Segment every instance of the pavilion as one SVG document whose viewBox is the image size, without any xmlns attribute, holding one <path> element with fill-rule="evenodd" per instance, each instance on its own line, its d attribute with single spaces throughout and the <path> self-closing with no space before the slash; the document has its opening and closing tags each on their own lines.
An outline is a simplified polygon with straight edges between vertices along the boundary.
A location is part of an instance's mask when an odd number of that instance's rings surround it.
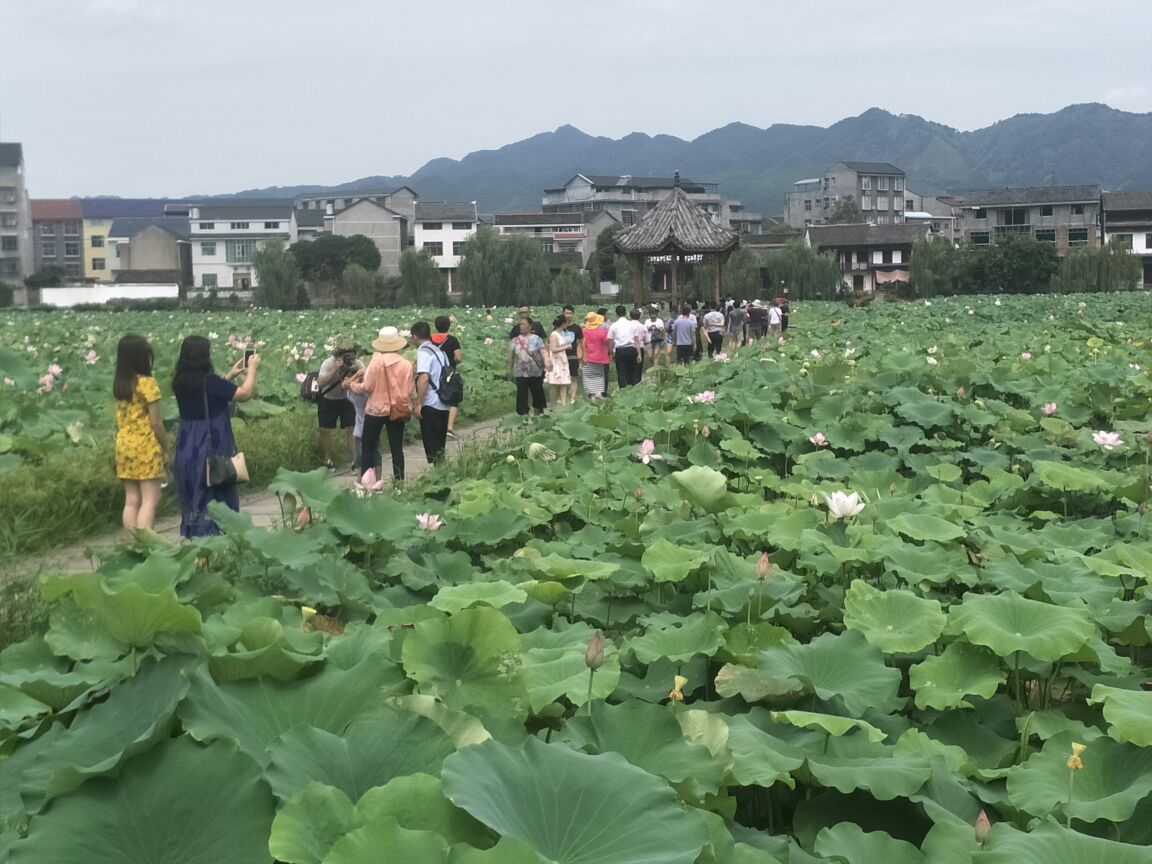
<svg viewBox="0 0 1152 864">
<path fill-rule="evenodd" d="M 715 257 L 714 301 L 720 301 L 723 268 L 732 252 L 739 244 L 739 235 L 721 226 L 714 217 L 691 200 L 679 185 L 679 172 L 675 172 L 676 181 L 672 192 L 641 218 L 637 224 L 618 233 L 613 239 L 616 249 L 631 259 L 636 273 L 643 274 L 643 265 L 646 259 L 666 260 L 670 265 L 669 287 L 674 305 L 679 305 L 679 278 L 687 258 Z M 638 304 L 648 301 L 650 287 L 641 276 L 634 301 Z"/>
</svg>

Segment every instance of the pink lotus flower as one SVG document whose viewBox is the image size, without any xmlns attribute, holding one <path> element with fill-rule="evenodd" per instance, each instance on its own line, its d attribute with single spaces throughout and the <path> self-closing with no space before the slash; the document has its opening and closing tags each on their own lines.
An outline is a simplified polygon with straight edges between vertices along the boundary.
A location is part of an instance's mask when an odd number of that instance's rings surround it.
<svg viewBox="0 0 1152 864">
<path fill-rule="evenodd" d="M 378 492 L 382 490 L 385 482 L 383 478 L 378 478 L 374 468 L 369 468 L 363 474 L 360 480 L 354 483 L 355 488 L 362 494 L 369 494 Z"/>
<path fill-rule="evenodd" d="M 48 373 L 55 377 L 61 377 L 63 373 L 62 368 L 58 364 L 52 363 L 48 368 Z"/>
<path fill-rule="evenodd" d="M 757 577 L 762 581 L 767 579 L 771 574 L 774 566 L 769 557 L 768 553 L 765 551 L 757 562 L 756 567 Z"/>
<path fill-rule="evenodd" d="M 1118 433 L 1112 432 L 1098 431 L 1092 435 L 1092 440 L 1106 451 L 1110 451 L 1124 444 Z"/>
<path fill-rule="evenodd" d="M 982 846 L 986 841 L 991 829 L 991 824 L 984 810 L 981 809 L 974 826 L 975 838 Z"/>
<path fill-rule="evenodd" d="M 827 446 L 828 442 L 823 432 L 818 432 L 809 438 L 809 442 L 817 446 Z"/>
<path fill-rule="evenodd" d="M 314 355 L 314 348 L 310 345 L 306 345 L 301 352 L 301 356 L 306 360 L 312 358 Z"/>
<path fill-rule="evenodd" d="M 816 359 L 820 359 L 822 355 L 820 351 L 816 349 L 814 349 L 810 352 L 810 356 Z"/>
<path fill-rule="evenodd" d="M 1020 356 L 1021 360 L 1028 361 L 1033 359 L 1033 355 L 1029 352 L 1025 351 L 1026 352 L 1022 352 Z"/>
<path fill-rule="evenodd" d="M 85 360 L 88 365 L 92 365 L 96 364 L 99 359 L 99 355 L 93 349 L 89 349 L 85 356 Z"/>
<path fill-rule="evenodd" d="M 690 397 L 690 401 L 699 404 L 713 404 L 715 401 L 716 395 L 715 391 L 707 390 L 699 393 L 694 396 Z"/>
<path fill-rule="evenodd" d="M 708 438 L 711 432 L 709 425 L 705 425 L 701 428 L 700 433 L 703 437 Z"/>
<path fill-rule="evenodd" d="M 38 379 L 41 386 L 38 388 L 38 392 L 44 393 L 50 392 L 53 388 L 55 378 L 49 373 L 42 376 Z"/>
<path fill-rule="evenodd" d="M 303 383 L 307 376 L 306 373 L 300 372 L 295 377 L 298 383 Z"/>
<path fill-rule="evenodd" d="M 298 514 L 295 523 L 295 529 L 298 531 L 303 530 L 311 521 L 310 507 L 303 507 Z"/>
<path fill-rule="evenodd" d="M 445 524 L 439 515 L 428 513 L 423 513 L 416 516 L 420 530 L 427 532 L 434 532 L 440 530 Z"/>
<path fill-rule="evenodd" d="M 1056 413 L 1058 407 L 1056 402 L 1051 402 L 1043 405 L 1041 410 L 1044 415 L 1051 415 Z"/>
<path fill-rule="evenodd" d="M 604 663 L 604 642 L 601 634 L 598 629 L 593 634 L 588 643 L 586 648 L 585 657 L 586 666 L 592 670 L 599 669 Z"/>
<path fill-rule="evenodd" d="M 966 388 L 963 386 L 958 387 L 956 392 L 957 396 L 964 396 L 966 393 Z"/>
<path fill-rule="evenodd" d="M 637 452 L 637 456 L 643 464 L 648 465 L 651 461 L 664 459 L 663 457 L 655 453 L 655 445 L 653 439 L 645 439 L 639 446 Z"/>
</svg>

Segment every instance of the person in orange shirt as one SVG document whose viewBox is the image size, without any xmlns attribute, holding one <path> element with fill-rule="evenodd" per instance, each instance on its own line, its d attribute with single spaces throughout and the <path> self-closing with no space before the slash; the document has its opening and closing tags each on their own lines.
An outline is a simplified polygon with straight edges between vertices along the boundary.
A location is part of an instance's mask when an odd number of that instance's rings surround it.
<svg viewBox="0 0 1152 864">
<path fill-rule="evenodd" d="M 442 350 L 446 356 L 450 366 L 454 368 L 458 366 L 462 356 L 462 347 L 457 337 L 449 333 L 452 320 L 448 315 L 441 315 L 434 319 L 435 332 L 431 335 L 431 342 Z M 447 437 L 454 440 L 457 438 L 454 428 L 458 410 L 458 406 L 452 405 L 449 409 Z"/>
<path fill-rule="evenodd" d="M 403 447 L 404 431 L 413 409 L 414 377 L 412 363 L 398 353 L 407 346 L 407 341 L 395 327 L 383 327 L 371 345 L 374 352 L 366 369 L 346 381 L 344 386 L 356 392 L 367 394 L 362 446 L 365 464 L 360 465 L 362 474 L 372 467 L 379 477 L 381 466 L 378 458 L 381 433 L 386 432 L 391 456 L 394 479 L 403 480 L 405 467 Z M 376 461 L 376 465 L 368 465 L 369 461 Z"/>
</svg>

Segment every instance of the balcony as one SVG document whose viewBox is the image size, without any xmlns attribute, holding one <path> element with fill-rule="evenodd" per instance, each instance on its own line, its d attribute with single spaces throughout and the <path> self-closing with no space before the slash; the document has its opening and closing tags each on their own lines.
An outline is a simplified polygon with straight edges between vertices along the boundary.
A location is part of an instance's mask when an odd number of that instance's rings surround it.
<svg viewBox="0 0 1152 864">
<path fill-rule="evenodd" d="M 995 227 L 995 234 L 998 238 L 1007 236 L 1010 234 L 1032 234 L 1032 224 L 1018 224 L 1016 225 L 999 225 Z"/>
</svg>

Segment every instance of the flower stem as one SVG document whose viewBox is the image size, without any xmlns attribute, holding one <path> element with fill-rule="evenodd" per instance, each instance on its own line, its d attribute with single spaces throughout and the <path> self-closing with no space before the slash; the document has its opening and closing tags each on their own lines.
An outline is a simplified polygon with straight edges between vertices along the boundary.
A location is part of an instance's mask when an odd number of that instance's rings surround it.
<svg viewBox="0 0 1152 864">
<path fill-rule="evenodd" d="M 1075 772 L 1070 767 L 1069 771 L 1068 798 L 1068 805 L 1066 809 L 1066 828 L 1071 829 L 1072 816 L 1070 811 L 1073 800 L 1073 788 Z"/>
<path fill-rule="evenodd" d="M 591 668 L 589 670 L 589 679 L 587 699 L 587 704 L 588 716 L 592 717 L 593 684 L 594 675 L 596 670 Z"/>
</svg>

